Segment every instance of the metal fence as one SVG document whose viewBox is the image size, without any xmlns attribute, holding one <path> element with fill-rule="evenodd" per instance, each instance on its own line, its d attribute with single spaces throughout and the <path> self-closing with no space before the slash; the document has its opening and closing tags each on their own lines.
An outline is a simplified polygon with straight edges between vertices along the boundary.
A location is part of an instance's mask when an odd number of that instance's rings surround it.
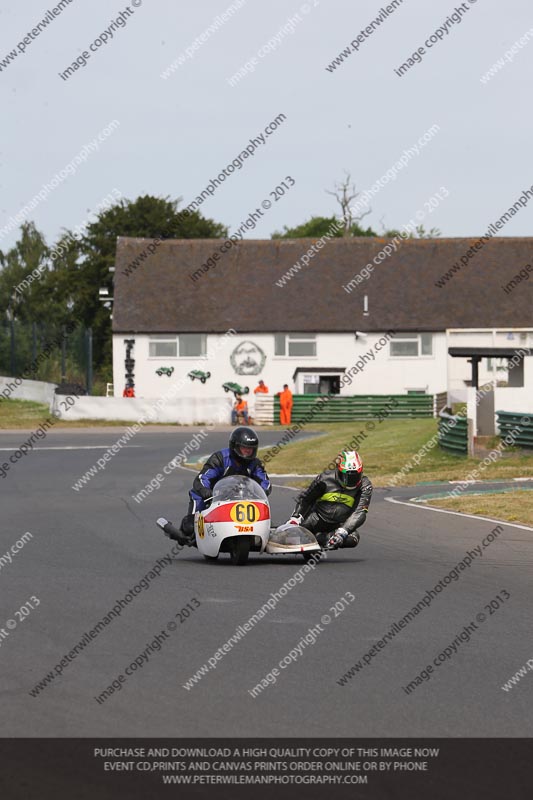
<svg viewBox="0 0 533 800">
<path fill-rule="evenodd" d="M 444 409 L 447 405 L 447 391 L 443 391 L 434 395 L 434 416 L 438 417 L 440 411 Z"/>
<path fill-rule="evenodd" d="M 317 422 L 341 422 L 372 418 L 386 407 L 390 418 L 410 418 L 433 417 L 434 400 L 432 395 L 367 395 L 347 396 L 333 395 L 321 407 L 317 406 L 318 401 L 324 401 L 325 396 L 320 394 L 293 395 L 292 422 L 296 423 L 305 420 L 311 415 L 313 420 Z M 273 405 L 274 422 L 279 421 L 280 406 L 279 397 L 275 395 Z"/>
<path fill-rule="evenodd" d="M 512 433 L 514 441 L 517 444 L 524 447 L 533 448 L 533 414 L 514 412 L 496 411 L 499 430 L 502 438 Z M 525 425 L 524 420 L 529 420 Z"/>
<path fill-rule="evenodd" d="M 0 324 L 0 375 L 57 383 L 70 382 L 85 385 L 91 382 L 91 341 L 90 332 L 81 325 L 65 327 L 51 322 L 46 324 L 24 323 L 4 319 Z"/>
<path fill-rule="evenodd" d="M 438 425 L 438 443 L 441 448 L 452 453 L 466 455 L 470 453 L 472 448 L 469 421 L 464 415 L 451 415 L 443 411 L 439 414 Z"/>
</svg>

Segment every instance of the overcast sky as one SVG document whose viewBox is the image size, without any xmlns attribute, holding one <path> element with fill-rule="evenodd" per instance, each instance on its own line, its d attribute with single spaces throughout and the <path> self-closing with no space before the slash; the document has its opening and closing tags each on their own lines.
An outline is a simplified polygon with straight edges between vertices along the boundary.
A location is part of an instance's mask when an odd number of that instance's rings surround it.
<svg viewBox="0 0 533 800">
<path fill-rule="evenodd" d="M 20 52 L 1 70 L 2 122 L 0 161 L 0 229 L 114 119 L 120 123 L 106 140 L 29 215 L 52 243 L 63 227 L 75 227 L 114 188 L 130 199 L 146 193 L 192 201 L 279 113 L 287 119 L 201 206 L 202 212 L 234 230 L 266 199 L 273 201 L 254 231 L 248 230 L 245 238 L 268 238 L 274 230 L 301 223 L 311 215 L 332 215 L 338 208 L 326 191 L 349 170 L 361 191 L 371 186 L 434 124 L 441 130 L 374 198 L 368 223 L 378 230 L 382 219 L 387 227 L 401 227 L 443 186 L 450 193 L 424 221 L 426 227 L 438 226 L 444 236 L 478 236 L 533 184 L 531 97 L 533 54 L 533 10 L 530 0 L 464 0 L 461 23 L 447 24 L 447 33 L 400 77 L 395 72 L 462 4 L 448 0 L 404 0 L 334 72 L 325 67 L 380 14 L 387 1 L 371 0 L 203 0 L 199 4 L 162 0 L 131 0 L 126 23 L 66 81 L 59 76 L 128 7 L 118 0 L 73 0 L 36 38 L 22 41 L 56 4 L 27 0 L 0 6 L 0 64 L 13 49 Z M 160 74 L 233 3 L 241 8 L 223 23 L 165 80 Z M 533 200 L 505 226 L 505 236 L 532 235 Z M 487 84 L 479 80 L 529 30 L 531 34 Z M 227 80 L 255 56 L 254 70 L 232 87 Z M 278 201 L 269 194 L 288 176 L 296 181 Z M 16 231 L 2 235 L 0 249 L 15 242 Z M 272 52 L 257 52 L 278 34 Z"/>
</svg>

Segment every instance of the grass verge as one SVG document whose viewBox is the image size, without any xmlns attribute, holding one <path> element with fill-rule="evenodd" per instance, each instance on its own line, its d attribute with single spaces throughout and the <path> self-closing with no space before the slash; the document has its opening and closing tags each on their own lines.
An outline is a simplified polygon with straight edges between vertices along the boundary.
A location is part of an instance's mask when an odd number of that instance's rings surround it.
<svg viewBox="0 0 533 800">
<path fill-rule="evenodd" d="M 336 454 L 357 435 L 360 442 L 358 449 L 363 459 L 365 472 L 376 486 L 387 486 L 397 473 L 437 432 L 437 421 L 433 419 L 389 419 L 375 423 L 375 430 L 366 430 L 367 421 L 359 420 L 349 423 L 313 423 L 309 429 L 321 432 L 321 436 L 286 445 L 267 464 L 269 473 L 287 473 L 314 474 L 326 469 Z M 397 485 L 412 485 L 423 482 L 461 480 L 480 464 L 479 459 L 453 455 L 442 450 L 435 446 L 427 452 L 420 462 L 400 478 Z M 489 464 L 480 476 L 484 480 L 529 477 L 533 474 L 533 452 L 507 447 L 496 461 Z M 263 448 L 259 455 L 263 455 L 272 448 Z"/>
<path fill-rule="evenodd" d="M 533 527 L 533 490 L 518 490 L 503 490 L 497 493 L 466 494 L 460 497 L 450 498 L 436 498 L 426 501 L 428 505 L 470 514 L 485 516 L 526 525 Z"/>
<path fill-rule="evenodd" d="M 20 400 L 1 400 L 0 405 L 0 430 L 34 429 L 51 416 L 48 405 L 32 401 Z M 126 427 L 135 424 L 131 421 L 87 419 L 88 420 L 72 420 L 56 418 L 55 428 L 77 428 L 100 427 L 122 426 Z M 154 425 L 163 424 L 167 425 L 170 423 L 149 423 Z"/>
</svg>

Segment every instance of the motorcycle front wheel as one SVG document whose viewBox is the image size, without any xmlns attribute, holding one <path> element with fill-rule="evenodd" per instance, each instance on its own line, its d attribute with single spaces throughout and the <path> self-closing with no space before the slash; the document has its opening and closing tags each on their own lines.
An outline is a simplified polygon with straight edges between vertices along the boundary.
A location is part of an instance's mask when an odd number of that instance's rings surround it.
<svg viewBox="0 0 533 800">
<path fill-rule="evenodd" d="M 247 563 L 250 549 L 250 541 L 248 537 L 243 537 L 241 538 L 235 538 L 231 543 L 230 556 L 232 565 L 244 565 Z"/>
</svg>

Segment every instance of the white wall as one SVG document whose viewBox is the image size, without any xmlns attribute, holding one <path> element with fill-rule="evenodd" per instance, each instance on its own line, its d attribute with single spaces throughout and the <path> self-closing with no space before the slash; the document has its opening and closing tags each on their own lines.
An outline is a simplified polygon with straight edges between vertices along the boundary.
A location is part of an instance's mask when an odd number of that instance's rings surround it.
<svg viewBox="0 0 533 800">
<path fill-rule="evenodd" d="M 181 424 L 230 423 L 230 404 L 228 399 L 208 397 L 204 398 L 179 397 L 168 402 L 157 408 L 154 401 L 132 398 L 111 398 L 82 396 L 78 398 L 72 398 L 73 402 L 69 408 L 66 396 L 56 396 L 52 410 L 55 415 L 63 419 L 74 420 L 97 419 L 136 422 L 144 417 L 146 422 L 176 423 Z"/>
<path fill-rule="evenodd" d="M 31 400 L 37 402 L 51 404 L 54 397 L 56 384 L 38 381 L 28 380 L 21 380 L 18 385 L 6 394 L 6 398 L 12 399 Z M 0 394 L 19 381 L 19 379 L 0 376 Z"/>
<path fill-rule="evenodd" d="M 466 392 L 466 398 L 467 418 L 472 421 L 473 436 L 476 436 L 478 432 L 477 429 L 477 390 L 473 387 L 467 387 Z"/>
<path fill-rule="evenodd" d="M 494 390 L 494 412 L 502 411 L 533 414 L 533 393 L 530 388 L 506 387 L 496 387 Z M 451 402 L 466 402 L 467 406 L 467 417 L 473 421 L 474 435 L 477 435 L 477 413 L 476 390 L 472 387 L 468 387 L 461 391 L 461 400 L 455 399 L 459 392 L 455 391 L 449 393 L 449 397 L 452 396 Z M 494 430 L 498 431 L 497 420 L 497 415 L 495 412 L 495 426 Z"/>
<path fill-rule="evenodd" d="M 274 334 L 238 334 L 231 336 L 207 335 L 207 358 L 148 358 L 149 335 L 113 335 L 114 392 L 116 397 L 121 397 L 125 382 L 124 360 L 126 347 L 123 339 L 136 339 L 131 355 L 134 359 L 135 389 L 137 397 L 154 398 L 165 392 L 175 380 L 183 383 L 182 393 L 193 398 L 226 396 L 221 385 L 228 380 L 250 388 L 249 401 L 253 411 L 253 390 L 260 377 L 264 380 L 272 395 L 281 390 L 285 382 L 294 391 L 293 375 L 297 367 L 323 368 L 342 367 L 349 369 L 366 353 L 373 349 L 383 334 L 371 334 L 356 341 L 354 333 L 344 334 L 317 334 L 317 356 L 291 358 L 274 356 Z M 410 389 L 418 389 L 433 393 L 444 390 L 446 386 L 446 334 L 442 332 L 433 335 L 433 355 L 413 358 L 391 358 L 388 344 L 355 376 L 351 385 L 344 386 L 341 393 L 345 395 L 362 394 L 404 394 Z M 261 348 L 267 358 L 260 375 L 237 375 L 230 362 L 230 355 L 237 346 L 249 340 Z M 187 378 L 187 372 L 193 369 L 211 372 L 211 376 L 205 384 Z M 155 371 L 160 366 L 174 367 L 173 377 L 157 376 Z"/>
<path fill-rule="evenodd" d="M 531 388 L 503 387 L 497 387 L 495 390 L 495 403 L 494 410 L 499 411 L 533 413 L 533 391 Z"/>
<path fill-rule="evenodd" d="M 488 328 L 486 329 L 466 329 L 462 330 L 452 329 L 447 330 L 447 347 L 510 347 L 518 349 L 522 347 L 533 348 L 533 330 L 518 329 L 506 331 Z M 465 389 L 465 380 L 471 380 L 472 374 L 472 367 L 466 358 L 453 358 L 447 355 L 448 366 L 447 370 L 448 374 L 447 387 L 449 392 L 453 392 L 453 398 L 462 396 L 455 391 Z M 508 380 L 508 370 L 487 370 L 487 359 L 483 358 L 479 364 L 479 385 L 498 380 Z M 533 357 L 526 357 L 525 363 L 533 361 Z M 507 359 L 504 359 L 503 365 L 507 366 Z M 533 387 L 533 381 L 529 385 Z"/>
<path fill-rule="evenodd" d="M 533 356 L 525 356 L 524 361 L 524 368 L 523 372 L 524 382 L 524 387 L 494 387 L 494 412 L 501 411 L 524 413 L 533 413 Z M 477 414 L 476 391 L 472 386 L 461 389 L 448 389 L 448 399 L 450 403 L 462 401 L 467 401 L 467 415 L 473 422 L 475 435 L 477 435 Z M 484 343 L 477 338 L 473 346 L 502 346 L 502 341 L 497 344 L 488 343 L 486 337 Z M 482 379 L 480 370 L 479 386 L 493 381 Z M 497 415 L 495 412 L 495 430 L 498 431 L 497 420 Z M 450 359 L 455 362 L 460 359 Z M 458 345 L 453 346 L 468 346 L 466 345 Z"/>
</svg>

